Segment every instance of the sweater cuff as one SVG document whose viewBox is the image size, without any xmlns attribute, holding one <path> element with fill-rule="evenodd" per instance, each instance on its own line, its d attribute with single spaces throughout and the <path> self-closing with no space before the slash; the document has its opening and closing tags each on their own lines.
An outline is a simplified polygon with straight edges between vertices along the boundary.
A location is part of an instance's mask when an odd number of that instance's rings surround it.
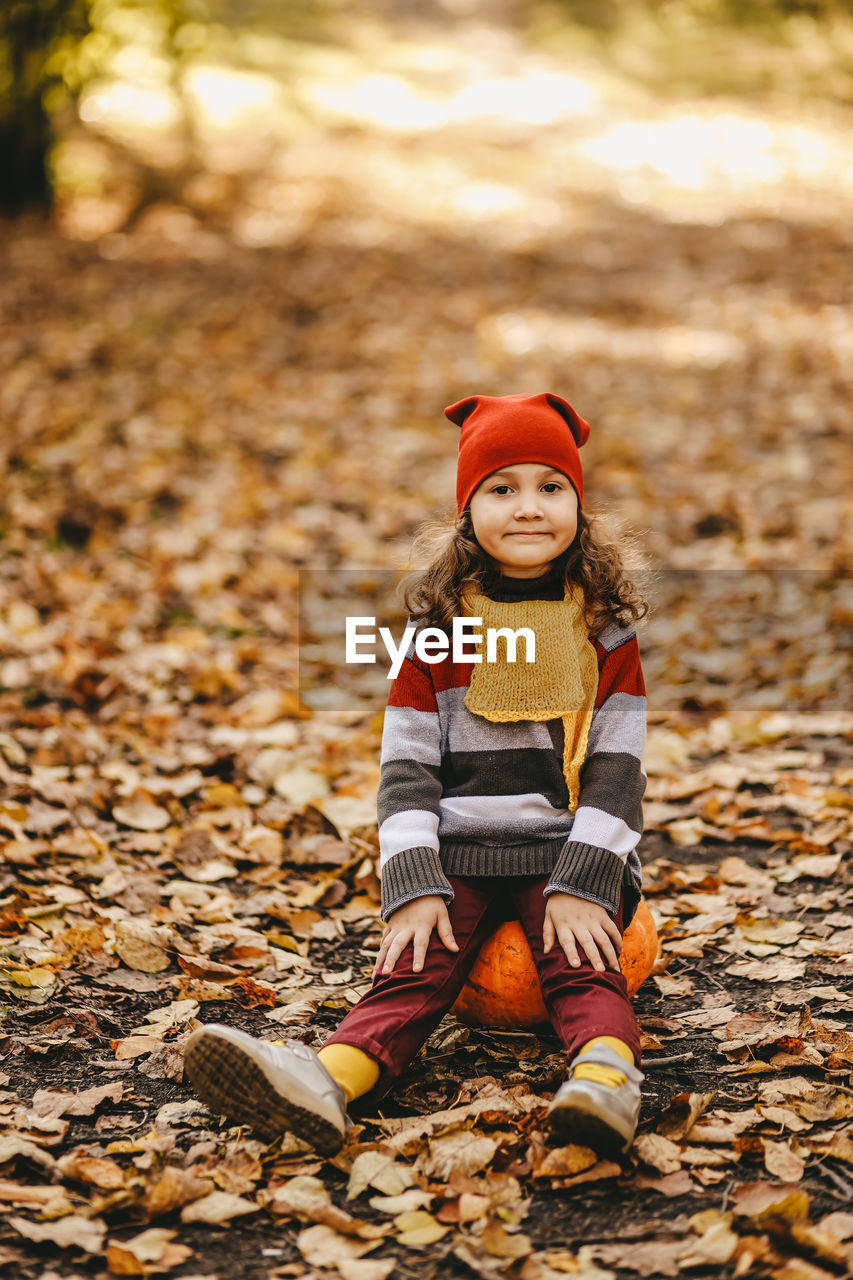
<svg viewBox="0 0 853 1280">
<path fill-rule="evenodd" d="M 391 857 L 381 870 L 381 888 L 382 904 L 380 916 L 386 922 L 392 913 L 408 902 L 422 896 L 441 895 L 448 905 L 453 901 L 455 894 L 444 872 L 438 851 L 431 847 L 421 846 L 405 850 Z"/>
<path fill-rule="evenodd" d="M 624 865 L 621 859 L 609 850 L 582 842 L 569 840 L 560 855 L 544 891 L 546 897 L 555 892 L 571 893 L 599 904 L 611 913 L 618 911 L 624 872 Z"/>
</svg>

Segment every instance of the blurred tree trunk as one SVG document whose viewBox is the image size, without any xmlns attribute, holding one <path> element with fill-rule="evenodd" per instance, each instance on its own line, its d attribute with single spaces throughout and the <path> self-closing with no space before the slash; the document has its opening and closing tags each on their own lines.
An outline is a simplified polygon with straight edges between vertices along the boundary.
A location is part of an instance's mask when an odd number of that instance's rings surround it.
<svg viewBox="0 0 853 1280">
<path fill-rule="evenodd" d="M 50 68 L 49 60 L 63 39 L 82 36 L 88 29 L 88 0 L 1 0 L 0 5 L 0 171 L 4 175 L 0 188 L 0 210 L 9 215 L 19 214 L 26 206 L 50 207 L 52 195 L 48 159 L 52 139 L 49 115 L 45 106 L 45 90 L 59 78 Z"/>
</svg>

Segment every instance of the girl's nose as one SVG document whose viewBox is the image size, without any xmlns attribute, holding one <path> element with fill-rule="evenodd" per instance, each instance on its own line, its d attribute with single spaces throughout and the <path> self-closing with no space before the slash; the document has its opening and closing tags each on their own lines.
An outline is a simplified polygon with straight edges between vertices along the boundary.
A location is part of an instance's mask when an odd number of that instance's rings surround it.
<svg viewBox="0 0 853 1280">
<path fill-rule="evenodd" d="M 539 493 L 532 493 L 530 494 L 520 494 L 517 504 L 516 513 L 517 516 L 528 516 L 537 514 L 541 514 L 541 505 Z"/>
</svg>

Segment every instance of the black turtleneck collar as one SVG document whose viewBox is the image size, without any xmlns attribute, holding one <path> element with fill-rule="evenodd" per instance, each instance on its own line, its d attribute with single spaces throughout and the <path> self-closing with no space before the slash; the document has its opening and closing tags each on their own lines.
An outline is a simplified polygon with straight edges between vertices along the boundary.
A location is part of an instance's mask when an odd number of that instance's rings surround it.
<svg viewBox="0 0 853 1280">
<path fill-rule="evenodd" d="M 561 600 L 564 596 L 564 586 L 562 576 L 551 565 L 544 573 L 536 578 L 518 578 L 501 575 L 499 586 L 487 593 L 493 601 L 505 603 L 527 600 Z"/>
</svg>

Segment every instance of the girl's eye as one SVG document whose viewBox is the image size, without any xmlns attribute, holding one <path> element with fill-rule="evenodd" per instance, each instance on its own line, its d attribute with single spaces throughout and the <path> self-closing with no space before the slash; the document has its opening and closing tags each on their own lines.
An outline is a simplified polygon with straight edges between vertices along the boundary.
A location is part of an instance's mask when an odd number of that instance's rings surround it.
<svg viewBox="0 0 853 1280">
<path fill-rule="evenodd" d="M 562 485 L 558 482 L 547 482 L 543 487 L 550 490 L 562 490 Z M 501 484 L 493 487 L 491 492 L 498 493 L 502 490 L 509 490 L 510 486 L 506 484 Z"/>
</svg>

